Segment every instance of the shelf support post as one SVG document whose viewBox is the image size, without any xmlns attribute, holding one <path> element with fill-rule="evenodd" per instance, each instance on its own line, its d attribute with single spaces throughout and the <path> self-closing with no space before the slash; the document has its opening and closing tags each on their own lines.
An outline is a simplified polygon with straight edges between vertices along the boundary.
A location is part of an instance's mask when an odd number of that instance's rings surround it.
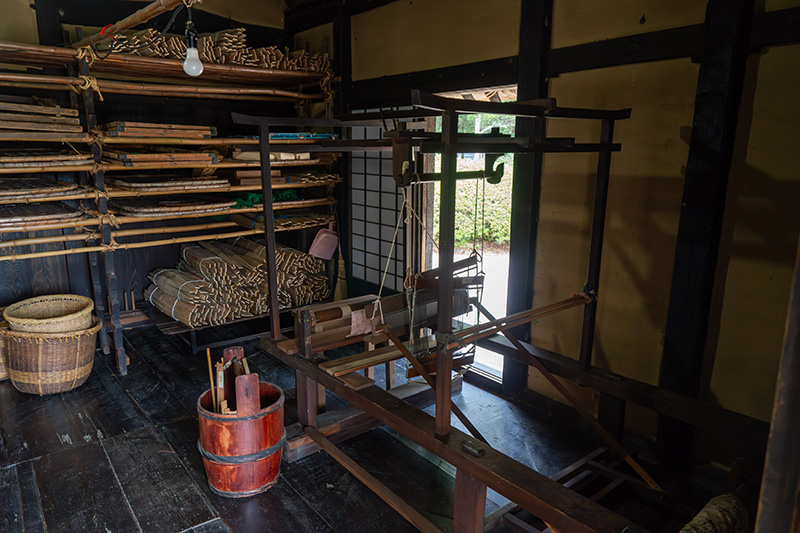
<svg viewBox="0 0 800 533">
<path fill-rule="evenodd" d="M 107 288 L 107 294 L 111 318 L 114 347 L 117 369 L 120 375 L 127 375 L 127 359 L 123 342 L 123 334 L 120 316 L 119 291 L 115 270 L 115 254 L 110 248 L 103 252 L 105 265 Z M 94 91 L 89 87 L 83 91 L 83 96 L 86 115 L 86 123 L 88 130 L 92 131 L 97 128 L 97 120 L 94 102 Z M 108 201 L 105 194 L 104 172 L 98 169 L 95 173 L 95 187 L 98 192 L 97 209 L 101 216 L 108 214 Z M 110 224 L 102 220 L 101 225 L 102 244 L 109 247 L 112 241 Z M 102 151 L 99 143 L 91 143 L 91 149 L 95 162 L 99 164 L 102 159 Z M 79 74 L 86 76 L 90 75 L 89 62 L 82 58 L 79 62 Z M 106 328 L 104 323 L 102 329 Z"/>
</svg>

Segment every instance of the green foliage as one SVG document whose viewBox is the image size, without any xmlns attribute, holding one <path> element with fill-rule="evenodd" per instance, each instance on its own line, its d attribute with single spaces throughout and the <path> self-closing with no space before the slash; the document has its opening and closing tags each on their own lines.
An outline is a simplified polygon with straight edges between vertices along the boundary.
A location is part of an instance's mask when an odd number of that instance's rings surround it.
<svg viewBox="0 0 800 533">
<path fill-rule="evenodd" d="M 477 192 L 475 180 L 465 180 L 457 182 L 456 201 L 455 234 L 455 246 L 464 247 L 471 246 L 473 241 L 483 239 L 487 242 L 502 244 L 508 243 L 510 239 L 511 196 L 513 169 L 513 156 L 505 153 L 496 164 L 505 163 L 504 175 L 500 184 L 494 185 L 486 183 L 484 188 L 484 180 L 477 180 Z M 486 133 L 492 128 L 499 128 L 502 135 L 513 135 L 515 127 L 515 117 L 507 115 L 477 114 L 464 114 L 459 116 L 459 133 Z M 483 169 L 484 165 L 483 157 L 476 155 L 475 159 L 458 158 L 458 171 Z M 437 183 L 434 204 L 433 236 L 438 239 L 439 222 L 440 188 Z M 435 131 L 441 131 L 441 119 L 437 118 Z M 436 155 L 436 168 L 440 170 L 440 156 Z"/>
<path fill-rule="evenodd" d="M 463 247 L 471 246 L 475 235 L 478 241 L 482 237 L 485 241 L 499 244 L 508 243 L 510 238 L 511 195 L 513 168 L 513 159 L 507 155 L 499 160 L 505 163 L 505 172 L 501 183 L 496 185 L 486 183 L 484 188 L 484 180 L 466 180 L 458 182 L 456 194 L 455 237 L 456 246 Z M 435 191 L 433 236 L 438 239 L 439 222 L 440 188 L 437 183 Z M 483 167 L 482 158 L 472 161 L 459 160 L 459 170 L 476 170 Z"/>
</svg>

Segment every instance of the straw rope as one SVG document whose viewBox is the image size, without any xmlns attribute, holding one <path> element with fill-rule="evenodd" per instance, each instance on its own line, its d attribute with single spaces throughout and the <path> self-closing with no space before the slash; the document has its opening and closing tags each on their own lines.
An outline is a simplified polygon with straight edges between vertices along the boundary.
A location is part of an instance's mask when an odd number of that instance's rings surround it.
<svg viewBox="0 0 800 533">
<path fill-rule="evenodd" d="M 85 59 L 90 67 L 92 66 L 96 59 L 99 59 L 93 48 L 89 46 L 85 46 L 77 49 L 77 57 L 76 55 L 78 61 Z"/>
<path fill-rule="evenodd" d="M 84 75 L 80 75 L 79 77 L 84 83 L 77 88 L 85 91 L 91 88 L 98 96 L 101 102 L 105 100 L 102 94 L 98 85 L 97 79 L 93 77 Z"/>
</svg>

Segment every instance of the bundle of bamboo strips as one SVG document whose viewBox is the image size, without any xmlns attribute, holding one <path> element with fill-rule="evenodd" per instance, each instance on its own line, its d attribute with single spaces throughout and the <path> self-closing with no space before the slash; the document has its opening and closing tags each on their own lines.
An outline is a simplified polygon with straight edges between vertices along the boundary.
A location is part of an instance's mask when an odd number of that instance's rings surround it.
<svg viewBox="0 0 800 533">
<path fill-rule="evenodd" d="M 304 50 L 285 52 L 276 46 L 253 48 L 247 46 L 245 28 L 234 28 L 199 35 L 197 43 L 199 58 L 205 63 L 246 66 L 295 71 L 324 72 L 330 69 L 330 60 L 327 53 L 309 53 Z M 112 39 L 103 39 L 95 44 L 97 51 L 123 53 L 149 57 L 156 57 L 183 60 L 186 54 L 186 37 L 174 34 L 166 34 L 160 39 L 158 32 L 151 28 L 139 31 L 128 31 L 119 33 Z"/>
<path fill-rule="evenodd" d="M 150 274 L 151 283 L 144 296 L 161 311 L 192 327 L 223 324 L 229 321 L 270 312 L 268 276 L 263 245 L 243 238 L 238 238 L 230 243 L 202 241 L 182 247 L 178 269 L 161 269 Z M 330 295 L 324 262 L 307 254 L 287 247 L 279 247 L 276 254 L 276 269 L 278 300 L 281 308 L 310 304 Z"/>
</svg>

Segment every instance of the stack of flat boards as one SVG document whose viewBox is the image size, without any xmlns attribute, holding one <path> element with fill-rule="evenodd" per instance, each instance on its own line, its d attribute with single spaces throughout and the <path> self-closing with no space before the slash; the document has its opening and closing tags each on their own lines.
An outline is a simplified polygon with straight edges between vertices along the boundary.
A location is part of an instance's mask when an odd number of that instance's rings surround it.
<svg viewBox="0 0 800 533">
<path fill-rule="evenodd" d="M 142 192 L 156 192 L 185 191 L 226 188 L 230 185 L 228 180 L 214 176 L 200 177 L 173 175 L 126 175 L 122 177 L 106 177 L 106 183 L 114 188 Z"/>
<path fill-rule="evenodd" d="M 92 155 L 83 153 L 58 150 L 38 149 L 28 149 L 24 150 L 4 150 L 0 151 L 0 168 L 4 169 L 19 168 L 24 171 L 29 171 L 35 168 L 68 167 L 94 164 L 94 160 Z"/>
<path fill-rule="evenodd" d="M 35 100 L 31 98 L 0 96 L 0 139 L 11 140 L 19 138 L 34 140 L 66 140 L 83 138 L 85 134 L 76 109 L 63 108 L 53 104 L 46 100 Z"/>
<path fill-rule="evenodd" d="M 196 139 L 210 138 L 217 135 L 216 127 L 208 126 L 153 123 L 124 121 L 119 121 L 106 124 L 102 127 L 106 135 L 114 137 L 152 137 L 173 138 Z"/>
<path fill-rule="evenodd" d="M 204 152 L 176 150 L 151 152 L 127 152 L 106 149 L 103 153 L 104 158 L 110 163 L 121 164 L 127 167 L 170 167 L 205 166 L 218 164 L 222 157 L 218 153 L 211 151 Z"/>
<path fill-rule="evenodd" d="M 84 217 L 83 213 L 60 202 L 42 202 L 44 203 L 26 204 L 16 204 L 0 205 L 0 232 L 5 227 L 11 226 L 61 223 L 79 219 Z"/>
<path fill-rule="evenodd" d="M 295 230 L 320 226 L 324 226 L 335 220 L 332 214 L 318 213 L 307 209 L 295 211 L 291 214 L 283 214 L 275 216 L 274 221 L 274 231 L 278 232 Z M 258 213 L 237 213 L 231 215 L 231 220 L 244 228 L 264 230 L 263 215 Z"/>
<path fill-rule="evenodd" d="M 244 186 L 261 186 L 261 172 L 260 168 L 255 170 L 235 170 L 232 177 L 232 182 L 237 185 Z M 281 169 L 271 169 L 271 180 L 273 184 L 280 183 L 285 183 L 285 178 L 281 178 Z"/>
<path fill-rule="evenodd" d="M 138 217 L 149 217 L 158 218 L 173 215 L 205 215 L 225 211 L 235 206 L 235 201 L 205 196 L 192 196 L 188 195 L 179 198 L 147 199 L 122 199 L 110 201 L 110 205 L 115 213 Z"/>
<path fill-rule="evenodd" d="M 0 201 L 5 202 L 12 200 L 26 200 L 35 198 L 65 196 L 83 192 L 75 183 L 62 182 L 44 178 L 40 176 L 16 176 L 0 179 Z"/>
</svg>

